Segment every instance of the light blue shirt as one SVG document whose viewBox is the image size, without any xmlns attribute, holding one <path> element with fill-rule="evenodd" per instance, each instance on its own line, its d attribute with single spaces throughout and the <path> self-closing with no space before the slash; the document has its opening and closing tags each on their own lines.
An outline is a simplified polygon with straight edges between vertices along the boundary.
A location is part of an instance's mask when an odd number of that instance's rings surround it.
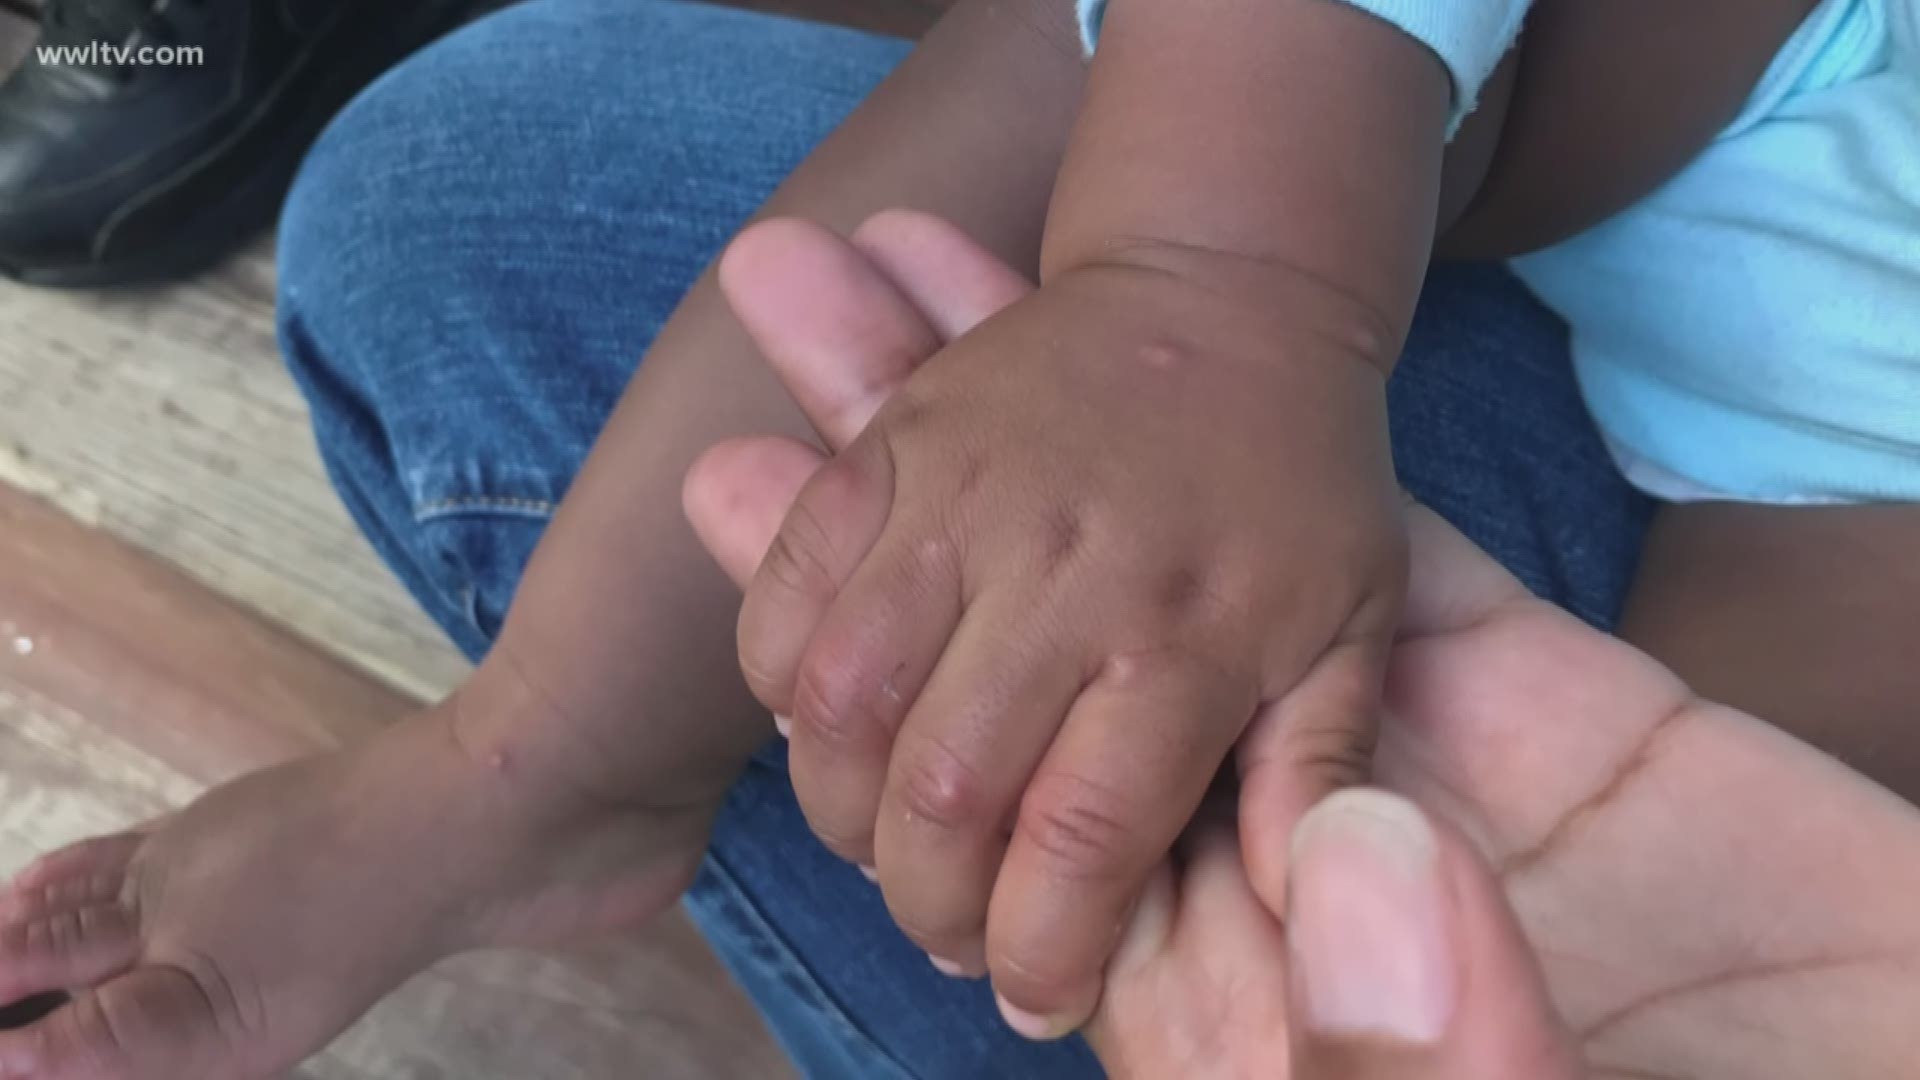
<svg viewBox="0 0 1920 1080">
<path fill-rule="evenodd" d="M 1516 270 L 1572 327 L 1575 362 L 1588 403 L 1628 477 L 1656 495 L 1677 500 L 1717 498 L 1774 503 L 1920 502 L 1920 0 L 1824 0 L 1773 64 L 1740 119 L 1678 178 L 1630 210 L 1568 243 L 1516 262 Z"/>
<path fill-rule="evenodd" d="M 1434 51 L 1446 66 L 1454 84 L 1454 113 L 1450 127 L 1456 130 L 1461 120 L 1473 110 L 1482 88 L 1516 40 L 1532 0 L 1340 0 L 1395 25 Z M 1084 40 L 1091 52 L 1105 16 L 1109 0 L 1077 0 Z"/>
<path fill-rule="evenodd" d="M 1626 476 L 1647 491 L 1677 501 L 1716 499 L 1776 503 L 1920 502 L 1920 0 L 1822 0 L 1770 67 L 1739 119 L 1683 174 L 1638 205 L 1567 243 L 1515 262 L 1515 269 L 1572 327 L 1574 360 L 1588 403 Z M 1530 0 L 1343 0 L 1401 28 L 1436 51 L 1454 78 L 1457 125 L 1516 38 Z M 1108 0 L 1078 0 L 1090 49 Z"/>
</svg>

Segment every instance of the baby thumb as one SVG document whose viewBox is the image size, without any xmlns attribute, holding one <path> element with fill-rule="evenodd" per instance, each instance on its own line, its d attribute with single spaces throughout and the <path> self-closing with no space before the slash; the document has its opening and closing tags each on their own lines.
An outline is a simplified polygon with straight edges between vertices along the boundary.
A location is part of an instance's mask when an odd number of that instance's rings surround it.
<svg viewBox="0 0 1920 1080">
<path fill-rule="evenodd" d="M 1555 1016 L 1534 956 L 1497 881 L 1471 846 L 1453 830 L 1440 826 L 1406 799 L 1375 790 L 1353 789 L 1334 794 L 1304 816 L 1294 834 L 1286 925 L 1292 962 L 1293 1076 L 1297 1080 L 1575 1080 L 1582 1074 L 1569 1039 Z"/>
</svg>

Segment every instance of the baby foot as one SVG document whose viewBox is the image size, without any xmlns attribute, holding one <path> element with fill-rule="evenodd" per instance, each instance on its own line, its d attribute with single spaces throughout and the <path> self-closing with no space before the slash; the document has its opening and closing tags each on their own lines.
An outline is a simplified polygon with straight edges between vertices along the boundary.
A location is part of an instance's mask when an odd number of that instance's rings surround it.
<svg viewBox="0 0 1920 1080">
<path fill-rule="evenodd" d="M 556 800 L 530 798 L 510 774 L 466 754 L 442 714 L 427 712 L 358 748 L 265 771 L 214 791 L 181 812 L 127 834 L 84 842 L 41 859 L 0 894 L 0 1006 L 57 990 L 73 995 L 65 1005 L 18 1030 L 0 1030 L 0 1080 L 242 1080 L 279 1075 L 340 1033 L 386 993 L 435 960 L 477 946 L 539 944 L 641 922 L 674 903 L 696 871 L 718 801 L 664 808 L 555 810 Z"/>
</svg>

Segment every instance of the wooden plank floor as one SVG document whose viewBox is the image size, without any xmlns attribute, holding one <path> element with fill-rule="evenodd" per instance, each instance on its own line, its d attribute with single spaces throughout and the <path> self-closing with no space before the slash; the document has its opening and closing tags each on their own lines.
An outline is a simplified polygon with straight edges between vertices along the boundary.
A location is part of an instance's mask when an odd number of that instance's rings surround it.
<svg viewBox="0 0 1920 1080">
<path fill-rule="evenodd" d="M 306 425 L 304 404 L 277 357 L 272 325 L 273 279 L 270 245 L 264 239 L 248 253 L 199 280 L 164 289 L 110 293 L 54 293 L 0 282 L 0 480 L 44 496 L 77 519 L 121 537 L 419 699 L 435 699 L 456 682 L 467 667 L 398 586 L 357 533 L 323 475 Z"/>
<path fill-rule="evenodd" d="M 80 525 L 35 499 L 0 486 L 0 875 L 10 874 L 36 854 L 81 837 L 123 829 L 181 804 L 213 782 L 357 737 L 412 707 L 412 702 L 111 537 Z M 759 1080 L 788 1074 L 777 1049 L 685 918 L 676 912 L 635 935 L 558 954 L 496 953 L 462 958 L 419 977 L 299 1073 L 301 1080 L 393 1080 L 426 1076 L 484 1080 L 617 1080 L 628 1077 Z"/>
<path fill-rule="evenodd" d="M 272 321 L 274 282 L 271 239 L 264 237 L 223 269 L 171 288 L 101 293 L 64 293 L 27 289 L 0 278 L 0 482 L 40 495 L 82 522 L 122 538 L 416 699 L 434 700 L 459 680 L 467 666 L 405 595 L 354 529 L 323 475 L 307 429 L 304 404 L 278 360 Z M 0 57 L 21 57 L 37 27 L 0 9 Z"/>
</svg>

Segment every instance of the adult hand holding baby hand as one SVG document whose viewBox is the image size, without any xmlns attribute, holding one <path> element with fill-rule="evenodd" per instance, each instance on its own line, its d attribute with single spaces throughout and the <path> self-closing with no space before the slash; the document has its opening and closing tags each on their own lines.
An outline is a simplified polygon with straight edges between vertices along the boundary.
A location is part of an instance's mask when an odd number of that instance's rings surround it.
<svg viewBox="0 0 1920 1080">
<path fill-rule="evenodd" d="M 855 235 L 870 264 L 795 221 L 765 223 L 734 244 L 720 271 L 740 316 L 778 368 L 808 365 L 806 350 L 879 335 L 901 343 L 890 383 L 837 398 L 796 386 L 837 455 L 809 479 L 750 584 L 739 630 L 744 671 L 760 700 L 791 721 L 794 787 L 816 833 L 843 858 L 877 868 L 890 909 L 906 933 L 948 969 L 991 974 L 1015 1028 L 1037 1038 L 1064 1035 L 1086 1020 L 1099 996 L 1100 972 L 1141 889 L 1245 734 L 1247 793 L 1282 830 L 1329 790 L 1365 778 L 1379 678 L 1404 587 L 1404 524 L 1386 443 L 1380 333 L 1330 314 L 1315 288 L 1132 255 L 1134 261 L 1067 271 L 1036 292 L 998 263 L 968 259 L 925 217 L 880 218 L 892 240 Z M 935 287 L 915 249 L 947 252 L 968 288 Z M 864 280 L 859 301 L 824 305 L 800 282 Z M 1280 863 L 1256 867 L 1263 895 L 1284 893 Z M 797 320 L 814 319 L 817 335 L 779 333 Z"/>
<path fill-rule="evenodd" d="M 1434 826 L 1413 804 L 1384 792 L 1354 790 L 1327 799 L 1302 820 L 1289 851 L 1284 829 L 1259 832 L 1267 864 L 1292 864 L 1286 925 L 1255 893 L 1231 822 L 1203 818 L 1185 841 L 1179 870 L 1160 862 L 1118 945 L 1103 1006 L 1089 1034 L 1116 1075 L 1265 1075 L 1291 1059 L 1294 1075 L 1336 1080 L 1556 1080 L 1573 1077 L 1572 1053 L 1505 898 L 1478 856 L 1452 829 Z M 916 298 L 951 333 L 1018 297 L 1028 287 L 938 222 L 898 215 L 881 218 L 863 233 L 864 254 L 796 222 L 754 239 L 774 250 L 750 252 L 768 262 L 734 267 L 732 296 L 812 417 L 838 443 L 859 430 L 932 344 L 917 340 L 909 314 L 886 303 L 891 285 L 926 285 Z M 781 524 L 780 515 L 824 460 L 812 449 L 779 440 L 756 440 L 722 446 L 701 462 L 688 484 L 689 510 L 717 556 L 738 581 L 751 577 Z M 833 283 L 826 300 L 793 287 L 795 280 Z M 861 313 L 893 324 L 844 324 Z M 834 261 L 802 275 L 804 258 Z M 874 275 L 889 262 L 893 284 Z"/>
<path fill-rule="evenodd" d="M 1155 871 L 1115 958 L 1090 1038 L 1114 1075 L 1559 1079 L 1578 1062 L 1596 1077 L 1668 1076 L 1752 1080 L 1898 1075 L 1920 1052 L 1909 1017 L 1920 1007 L 1910 896 L 1920 891 L 1920 814 L 1870 781 L 1753 719 L 1699 700 L 1655 662 L 1539 600 L 1432 513 L 1413 509 L 1409 600 L 1390 660 L 1376 774 L 1395 797 L 1368 791 L 1335 797 L 1293 834 L 1243 805 L 1238 845 L 1220 825 L 1196 829 L 1176 862 Z M 953 229 L 915 216 L 887 215 L 862 230 L 863 252 L 822 231 L 784 223 L 786 252 L 735 282 L 733 300 L 757 314 L 785 381 L 825 430 L 857 430 L 933 346 L 931 322 L 992 311 L 1029 288 Z M 715 448 L 688 478 L 688 512 L 734 580 L 750 580 L 796 495 L 826 459 L 817 449 L 782 439 L 746 439 Z M 1247 864 L 1285 863 L 1291 850 L 1296 875 L 1278 900 L 1262 895 Z M 915 310 L 894 282 L 918 282 Z"/>
</svg>

